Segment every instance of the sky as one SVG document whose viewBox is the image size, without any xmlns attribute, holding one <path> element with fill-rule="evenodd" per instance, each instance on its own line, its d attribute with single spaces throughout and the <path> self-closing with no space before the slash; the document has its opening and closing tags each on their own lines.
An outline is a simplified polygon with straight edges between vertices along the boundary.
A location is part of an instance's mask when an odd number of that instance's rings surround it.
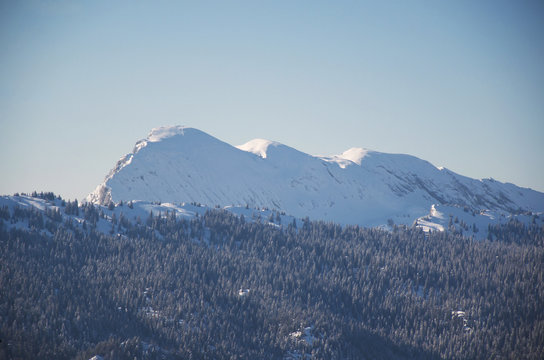
<svg viewBox="0 0 544 360">
<path fill-rule="evenodd" d="M 0 194 L 50 190 L 68 199 L 82 199 L 98 185 L 120 157 L 131 151 L 136 141 L 145 137 L 153 127 L 178 124 L 197 128 L 235 146 L 256 138 L 271 139 L 316 156 L 338 154 L 354 146 L 385 152 L 410 154 L 473 178 L 491 178 L 544 192 L 544 1 L 387 1 L 47 1 L 0 1 Z"/>
</svg>

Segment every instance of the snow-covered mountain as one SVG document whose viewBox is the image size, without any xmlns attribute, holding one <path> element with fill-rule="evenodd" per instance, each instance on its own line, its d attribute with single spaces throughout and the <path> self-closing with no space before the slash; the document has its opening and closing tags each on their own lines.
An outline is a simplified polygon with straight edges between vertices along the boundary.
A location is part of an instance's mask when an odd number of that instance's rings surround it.
<svg viewBox="0 0 544 360">
<path fill-rule="evenodd" d="M 523 211 L 544 212 L 544 193 L 489 179 L 477 180 L 462 176 L 444 168 L 437 168 L 428 162 L 409 155 L 389 154 L 358 148 L 352 148 L 339 155 L 325 157 L 313 156 L 279 143 L 261 139 L 256 139 L 236 147 L 219 140 L 197 129 L 178 126 L 154 128 L 147 138 L 137 142 L 133 151 L 122 158 L 96 189 L 87 197 L 87 201 L 104 205 L 113 202 L 136 200 L 181 203 L 195 202 L 211 206 L 250 206 L 281 210 L 296 217 L 370 226 L 382 225 L 392 221 L 397 224 L 411 224 L 417 219 L 430 215 L 433 205 L 449 208 L 464 208 L 479 214 L 484 210 L 512 213 Z"/>
</svg>

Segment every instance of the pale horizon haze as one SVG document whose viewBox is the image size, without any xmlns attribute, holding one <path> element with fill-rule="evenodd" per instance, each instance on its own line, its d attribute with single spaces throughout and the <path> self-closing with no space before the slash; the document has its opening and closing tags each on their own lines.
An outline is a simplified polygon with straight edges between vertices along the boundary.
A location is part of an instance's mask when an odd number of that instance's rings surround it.
<svg viewBox="0 0 544 360">
<path fill-rule="evenodd" d="M 0 161 L 2 168 L 0 195 L 35 191 L 52 191 L 68 199 L 81 199 L 94 190 L 121 156 L 131 152 L 136 141 L 145 137 L 153 127 L 178 124 L 197 128 L 229 144 L 240 145 L 254 138 L 271 139 L 313 155 L 334 155 L 356 146 L 383 152 L 410 154 L 471 178 L 489 178 L 544 192 L 544 2 L 540 1 L 209 1 L 60 1 L 0 1 Z"/>
</svg>

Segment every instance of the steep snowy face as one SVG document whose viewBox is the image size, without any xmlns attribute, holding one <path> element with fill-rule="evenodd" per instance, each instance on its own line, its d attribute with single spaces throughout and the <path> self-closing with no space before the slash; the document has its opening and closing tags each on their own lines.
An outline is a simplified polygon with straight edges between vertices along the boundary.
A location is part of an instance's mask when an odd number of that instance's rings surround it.
<svg viewBox="0 0 544 360">
<path fill-rule="evenodd" d="M 409 155 L 381 153 L 360 148 L 352 148 L 339 155 L 324 157 L 312 156 L 273 141 L 256 139 L 236 148 L 194 128 L 175 126 L 153 129 L 147 138 L 137 142 L 133 152 L 121 158 L 102 184 L 86 200 L 99 204 L 133 200 L 172 202 L 196 202 L 208 205 L 265 207 L 284 211 L 290 215 L 343 223 L 371 226 L 384 224 L 391 220 L 398 224 L 411 224 L 420 217 L 427 215 L 432 204 L 467 207 L 476 210 L 487 209 L 513 212 L 517 210 L 544 211 L 544 194 L 491 180 L 476 180 L 461 176 L 446 169 L 439 169 L 427 162 Z"/>
</svg>

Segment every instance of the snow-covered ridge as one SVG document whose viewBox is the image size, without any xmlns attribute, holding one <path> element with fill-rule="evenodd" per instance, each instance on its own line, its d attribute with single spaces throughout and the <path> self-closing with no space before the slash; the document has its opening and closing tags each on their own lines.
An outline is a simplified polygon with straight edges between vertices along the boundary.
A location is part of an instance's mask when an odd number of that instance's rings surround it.
<svg viewBox="0 0 544 360">
<path fill-rule="evenodd" d="M 247 206 L 281 210 L 295 217 L 369 226 L 376 226 L 393 223 L 410 225 L 428 215 L 433 204 L 442 209 L 446 206 L 470 209 L 477 213 L 486 210 L 510 213 L 522 211 L 544 212 L 544 193 L 489 179 L 477 180 L 462 176 L 444 168 L 440 169 L 428 162 L 409 155 L 381 153 L 360 148 L 352 148 L 338 155 L 320 157 L 306 154 L 283 144 L 263 139 L 256 139 L 235 147 L 194 128 L 174 126 L 153 129 L 147 138 L 139 141 L 133 151 L 122 158 L 102 183 L 87 197 L 88 201 L 104 205 L 113 202 L 136 200 L 178 203 L 196 202 L 210 206 Z M 433 228 L 440 229 L 444 224 L 438 224 Z"/>
</svg>

